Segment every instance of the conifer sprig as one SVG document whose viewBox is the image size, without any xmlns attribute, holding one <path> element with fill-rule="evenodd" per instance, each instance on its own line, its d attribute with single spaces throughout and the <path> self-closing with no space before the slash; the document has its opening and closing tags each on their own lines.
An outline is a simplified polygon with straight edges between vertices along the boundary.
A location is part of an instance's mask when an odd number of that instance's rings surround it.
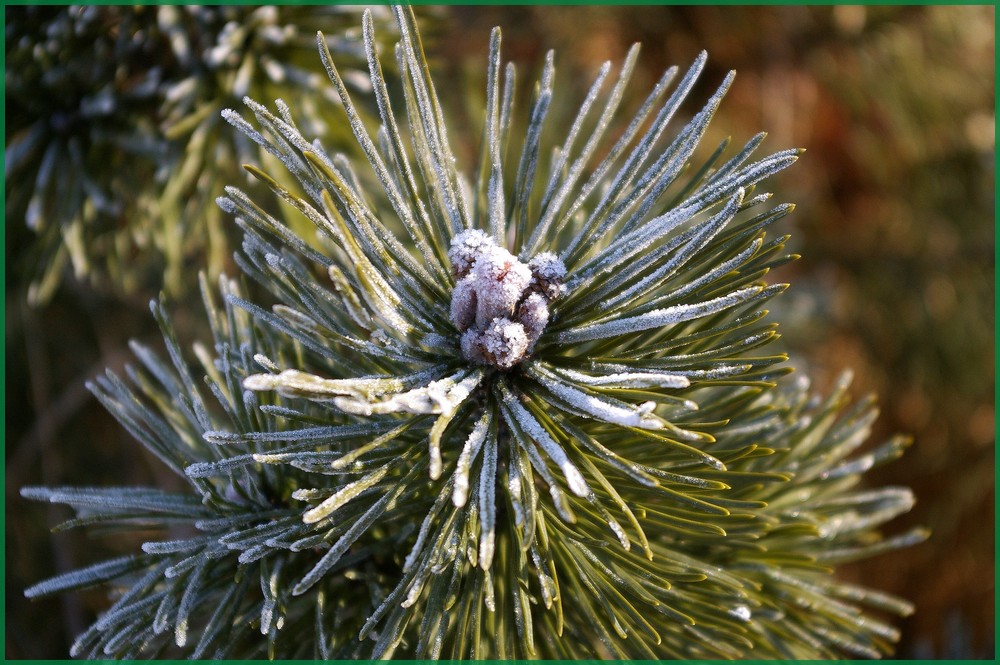
<svg viewBox="0 0 1000 665">
<path fill-rule="evenodd" d="M 194 260 L 203 261 L 210 275 L 220 275 L 233 248 L 223 215 L 214 202 L 225 184 L 245 181 L 239 165 L 262 158 L 246 138 L 230 131 L 218 113 L 248 94 L 265 99 L 279 97 L 296 106 L 311 131 L 322 131 L 338 140 L 349 136 L 326 122 L 337 97 L 312 66 L 312 36 L 317 28 L 331 34 L 331 50 L 352 64 L 344 75 L 352 87 L 369 85 L 367 77 L 354 66 L 364 64 L 356 28 L 359 9 L 346 7 L 238 6 L 67 6 L 12 8 L 7 14 L 6 213 L 10 222 L 26 225 L 35 235 L 23 272 L 29 275 L 28 301 L 44 305 L 72 269 L 75 279 L 102 288 L 128 293 L 160 282 L 174 298 L 196 288 L 187 268 Z M 375 8 L 376 19 L 388 34 L 392 24 L 388 8 Z"/>
<path fill-rule="evenodd" d="M 615 79 L 604 65 L 568 129 L 545 123 L 555 92 L 555 60 L 550 53 L 527 109 L 526 131 L 515 133 L 514 66 L 501 66 L 499 29 L 491 35 L 480 157 L 470 173 L 459 168 L 411 11 L 396 7 L 398 86 L 387 86 L 370 13 L 362 17 L 365 49 L 380 125 L 373 133 L 359 112 L 321 35 L 319 53 L 359 146 L 358 156 L 331 154 L 296 126 L 295 109 L 277 100 L 274 110 L 247 98 L 252 122 L 229 110 L 226 119 L 281 162 L 287 174 L 247 169 L 315 227 L 315 235 L 301 236 L 236 187 L 218 202 L 245 232 L 238 267 L 274 297 L 270 308 L 251 302 L 223 281 L 221 309 L 205 291 L 215 350 L 198 347 L 199 372 L 186 365 L 162 307 L 156 305 L 172 363 L 136 348 L 144 367 L 96 381 L 92 389 L 138 439 L 188 482 L 191 491 L 26 489 L 24 495 L 77 507 L 77 523 L 160 526 L 165 536 L 145 543 L 142 555 L 105 563 L 29 588 L 31 596 L 123 579 L 115 605 L 74 646 L 75 654 L 130 656 L 175 644 L 220 657 L 594 658 L 876 657 L 891 650 L 896 630 L 866 611 L 910 613 L 906 602 L 835 580 L 834 565 L 916 542 L 922 531 L 883 539 L 878 527 L 913 505 L 908 489 L 859 490 L 860 474 L 902 452 L 905 438 L 859 454 L 876 411 L 870 400 L 848 408 L 845 382 L 826 400 L 809 397 L 807 383 L 785 378 L 784 355 L 764 350 L 777 335 L 762 306 L 785 288 L 763 281 L 770 269 L 793 258 L 767 231 L 792 209 L 757 190 L 766 179 L 795 161 L 795 149 L 754 159 L 762 134 L 727 159 L 725 143 L 704 160 L 695 151 L 733 76 L 685 124 L 676 119 L 707 57 L 703 53 L 674 86 L 677 70 L 667 71 L 632 117 L 619 118 L 638 50 L 632 49 Z"/>
</svg>

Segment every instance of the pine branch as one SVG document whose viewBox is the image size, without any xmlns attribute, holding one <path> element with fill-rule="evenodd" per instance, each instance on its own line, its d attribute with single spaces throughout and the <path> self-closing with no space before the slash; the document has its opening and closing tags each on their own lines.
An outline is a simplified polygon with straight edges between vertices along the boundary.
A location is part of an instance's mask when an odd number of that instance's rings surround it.
<svg viewBox="0 0 1000 665">
<path fill-rule="evenodd" d="M 876 412 L 870 399 L 849 407 L 846 378 L 825 401 L 809 395 L 807 382 L 788 378 L 784 355 L 760 353 L 777 335 L 761 307 L 785 288 L 764 281 L 770 268 L 793 258 L 766 230 L 792 210 L 756 189 L 796 159 L 795 149 L 752 160 L 762 134 L 720 165 L 723 149 L 698 162 L 697 146 L 733 75 L 672 139 L 664 134 L 704 66 L 703 54 L 672 89 L 676 69 L 665 74 L 632 119 L 618 116 L 638 51 L 631 51 L 609 91 L 611 64 L 603 66 L 567 130 L 543 122 L 556 93 L 554 58 L 547 58 L 521 146 L 514 144 L 513 66 L 502 67 L 499 30 L 490 42 L 482 153 L 470 176 L 460 169 L 410 9 L 394 8 L 401 40 L 396 51 L 400 98 L 390 97 L 370 12 L 363 16 L 364 51 L 382 127 L 372 137 L 320 34 L 318 51 L 359 147 L 354 155 L 331 154 L 296 124 L 294 107 L 245 101 L 253 121 L 228 110 L 223 117 L 280 161 L 280 168 L 248 170 L 313 226 L 305 235 L 232 186 L 218 203 L 245 231 L 238 267 L 272 296 L 270 307 L 247 300 L 234 283 L 220 282 L 221 306 L 204 288 L 214 347 L 196 347 L 200 369 L 187 365 L 162 305 L 154 305 L 171 361 L 137 347 L 142 366 L 96 380 L 92 389 L 140 442 L 186 480 L 189 490 L 178 495 L 138 489 L 22 490 L 30 498 L 65 503 L 78 510 L 75 522 L 157 530 L 138 556 L 117 559 L 33 586 L 30 597 L 112 581 L 125 591 L 73 647 L 76 655 L 125 657 L 158 653 L 172 643 L 196 656 L 301 658 L 793 658 L 877 657 L 890 652 L 898 632 L 870 611 L 908 614 L 907 602 L 838 581 L 834 566 L 920 541 L 922 530 L 883 537 L 881 526 L 913 505 L 908 489 L 859 489 L 862 473 L 902 453 L 904 438 L 861 453 Z"/>
</svg>

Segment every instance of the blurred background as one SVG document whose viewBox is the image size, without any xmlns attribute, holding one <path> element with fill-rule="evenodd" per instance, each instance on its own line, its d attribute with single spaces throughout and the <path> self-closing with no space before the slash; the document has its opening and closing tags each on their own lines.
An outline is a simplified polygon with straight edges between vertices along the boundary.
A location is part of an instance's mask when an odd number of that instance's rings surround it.
<svg viewBox="0 0 1000 665">
<path fill-rule="evenodd" d="M 926 525 L 934 532 L 926 543 L 842 570 L 844 577 L 914 600 L 918 612 L 902 622 L 901 658 L 993 658 L 995 642 L 995 474 L 994 455 L 995 9 L 988 6 L 906 7 L 523 7 L 420 8 L 424 41 L 448 114 L 461 131 L 480 106 L 489 29 L 502 26 L 504 56 L 518 64 L 520 82 L 534 81 L 546 50 L 556 49 L 556 98 L 576 105 L 604 59 L 620 63 L 632 42 L 644 43 L 632 86 L 637 104 L 668 65 L 686 66 L 704 48 L 710 62 L 693 94 L 692 108 L 708 97 L 730 68 L 739 73 L 704 142 L 710 147 L 729 134 L 738 146 L 762 128 L 770 133 L 763 149 L 807 148 L 802 159 L 770 184 L 777 199 L 799 205 L 781 231 L 792 234 L 791 249 L 803 257 L 772 278 L 793 284 L 773 307 L 792 364 L 823 393 L 844 369 L 853 369 L 855 396 L 876 392 L 883 410 L 872 443 L 904 431 L 916 441 L 903 458 L 872 473 L 869 483 L 912 486 L 918 503 L 896 526 Z M 165 290 L 182 340 L 198 340 L 203 324 L 194 276 L 199 269 L 234 272 L 227 258 L 237 243 L 232 227 L 210 210 L 223 183 L 248 186 L 237 165 L 256 156 L 218 117 L 218 109 L 237 105 L 243 90 L 258 100 L 322 105 L 321 67 L 311 42 L 317 28 L 341 36 L 331 43 L 340 62 L 361 69 L 356 40 L 361 15 L 351 9 L 291 8 L 267 9 L 5 8 L 6 66 L 6 658 L 65 658 L 72 639 L 90 623 L 105 603 L 100 591 L 28 603 L 22 596 L 25 586 L 116 552 L 112 539 L 47 530 L 69 514 L 19 498 L 23 485 L 174 484 L 84 389 L 84 382 L 109 367 L 119 371 L 130 358 L 127 341 L 133 337 L 155 346 L 159 337 L 146 303 Z M 325 124 L 316 110 L 317 130 L 330 148 L 344 140 L 343 127 Z M 384 13 L 376 13 L 377 29 L 391 44 L 394 30 Z M 459 83 L 474 85 L 475 98 L 456 97 Z M 477 147 L 455 145 L 460 160 Z"/>
</svg>

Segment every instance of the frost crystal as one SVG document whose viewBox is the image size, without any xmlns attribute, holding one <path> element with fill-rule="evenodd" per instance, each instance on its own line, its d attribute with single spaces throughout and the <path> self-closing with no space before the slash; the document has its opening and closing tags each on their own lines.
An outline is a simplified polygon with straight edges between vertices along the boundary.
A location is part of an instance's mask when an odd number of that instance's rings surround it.
<svg viewBox="0 0 1000 665">
<path fill-rule="evenodd" d="M 493 364 L 502 369 L 508 369 L 518 362 L 524 357 L 528 347 L 528 339 L 523 325 L 506 318 L 494 319 L 482 335 L 482 345 L 487 359 Z"/>
<path fill-rule="evenodd" d="M 531 270 L 505 249 L 494 246 L 485 248 L 476 259 L 471 272 L 477 297 L 476 326 L 484 329 L 494 319 L 511 316 L 532 278 Z"/>
<path fill-rule="evenodd" d="M 532 350 L 549 320 L 548 299 L 540 293 L 532 293 L 519 305 L 517 317 L 524 327 L 528 341 L 528 353 Z"/>
<path fill-rule="evenodd" d="M 484 247 L 495 246 L 493 240 L 483 231 L 476 229 L 467 229 L 454 236 L 448 255 L 454 274 L 458 277 L 463 277 L 470 272 L 476 259 Z"/>
<path fill-rule="evenodd" d="M 563 282 L 566 272 L 565 266 L 555 253 L 549 252 L 544 252 L 535 256 L 529 261 L 528 266 L 532 273 L 531 287 L 542 293 L 550 300 L 557 298 L 563 294 L 566 288 Z"/>
<path fill-rule="evenodd" d="M 470 228 L 454 236 L 448 254 L 454 274 L 460 279 L 453 290 L 450 313 L 452 322 L 462 334 L 461 345 L 463 357 L 472 363 L 492 365 L 506 371 L 520 363 L 534 348 L 550 318 L 549 303 L 564 293 L 565 266 L 557 256 L 550 252 L 541 253 L 525 264 L 507 250 L 499 246 L 484 232 Z"/>
</svg>

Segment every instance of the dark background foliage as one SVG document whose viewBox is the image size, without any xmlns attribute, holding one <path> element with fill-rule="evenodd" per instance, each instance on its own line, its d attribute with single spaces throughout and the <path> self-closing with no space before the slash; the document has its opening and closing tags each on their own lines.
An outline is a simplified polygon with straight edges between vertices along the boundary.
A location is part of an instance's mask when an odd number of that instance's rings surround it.
<svg viewBox="0 0 1000 665">
<path fill-rule="evenodd" d="M 877 471 L 870 483 L 912 486 L 919 503 L 901 522 L 930 526 L 932 539 L 909 550 L 891 553 L 842 571 L 852 579 L 914 600 L 918 612 L 904 622 L 898 657 L 992 657 L 994 650 L 994 227 L 995 15 L 993 7 L 451 7 L 424 35 L 444 99 L 460 88 L 439 81 L 480 81 L 490 26 L 503 27 L 505 57 L 519 63 L 522 81 L 533 77 L 546 49 L 557 50 L 557 87 L 575 103 L 603 59 L 621 60 L 632 41 L 644 43 L 634 87 L 643 94 L 668 64 L 687 65 L 703 47 L 711 57 L 695 97 L 702 100 L 730 68 L 739 70 L 736 82 L 715 119 L 707 145 L 731 133 L 737 143 L 766 128 L 768 148 L 805 147 L 804 158 L 776 181 L 776 196 L 800 206 L 785 228 L 802 259 L 775 276 L 794 285 L 774 306 L 793 364 L 823 392 L 844 367 L 855 370 L 854 394 L 877 392 L 882 408 L 873 443 L 897 431 L 914 435 L 915 444 L 902 459 Z M 175 484 L 83 389 L 83 382 L 108 366 L 119 370 L 129 358 L 126 341 L 133 336 L 155 345 L 159 337 L 146 305 L 153 291 L 114 296 L 68 277 L 47 306 L 27 307 L 20 257 L 32 241 L 30 231 L 9 219 L 6 230 L 6 658 L 59 658 L 104 604 L 101 591 L 29 603 L 22 589 L 46 576 L 84 565 L 124 545 L 74 532 L 49 535 L 46 529 L 69 515 L 59 509 L 28 503 L 16 494 L 21 485 Z M 194 340 L 201 325 L 196 293 L 171 304 L 181 339 Z M 461 127 L 464 115 L 459 103 L 451 115 Z"/>
</svg>

